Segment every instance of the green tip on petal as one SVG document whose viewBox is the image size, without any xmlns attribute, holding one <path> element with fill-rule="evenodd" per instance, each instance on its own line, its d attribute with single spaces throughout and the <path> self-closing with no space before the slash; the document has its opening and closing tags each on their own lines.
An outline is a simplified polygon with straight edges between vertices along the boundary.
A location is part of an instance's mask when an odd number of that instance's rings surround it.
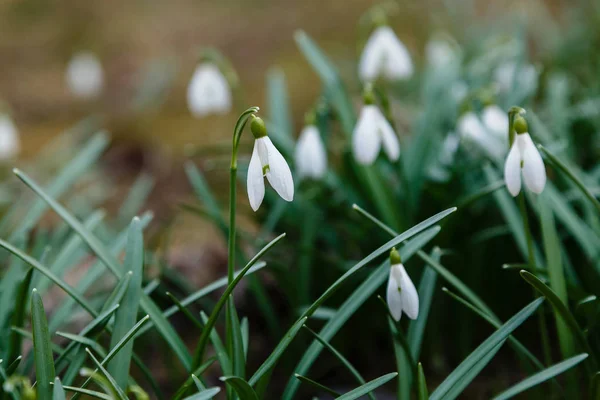
<svg viewBox="0 0 600 400">
<path fill-rule="evenodd" d="M 252 119 L 250 127 L 252 133 L 256 140 L 257 139 L 267 136 L 267 132 L 266 127 L 264 121 L 259 117 L 254 116 L 256 115 L 252 115 Z"/>
<path fill-rule="evenodd" d="M 396 248 L 392 248 L 391 252 L 390 253 L 390 261 L 391 265 L 395 265 L 400 264 L 402 263 L 400 255 Z"/>
<path fill-rule="evenodd" d="M 528 125 L 526 120 L 523 116 L 519 115 L 515 118 L 513 125 L 513 127 L 517 134 L 521 134 L 529 132 L 528 131 Z"/>
</svg>

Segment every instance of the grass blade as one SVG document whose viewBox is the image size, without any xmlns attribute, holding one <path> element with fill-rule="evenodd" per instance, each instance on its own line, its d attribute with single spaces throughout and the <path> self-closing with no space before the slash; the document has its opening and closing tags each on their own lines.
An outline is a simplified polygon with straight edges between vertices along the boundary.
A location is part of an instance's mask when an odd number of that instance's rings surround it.
<svg viewBox="0 0 600 400">
<path fill-rule="evenodd" d="M 206 389 L 198 393 L 191 396 L 186 397 L 184 400 L 206 400 L 211 399 L 219 393 L 221 389 L 219 387 L 216 387 L 212 388 Z"/>
<path fill-rule="evenodd" d="M 494 397 L 494 400 L 506 400 L 522 392 L 538 385 L 562 373 L 575 366 L 587 358 L 588 354 L 584 353 L 565 360 L 539 372 L 527 378 L 508 389 L 504 391 L 500 394 Z"/>
<path fill-rule="evenodd" d="M 581 191 L 584 196 L 589 199 L 599 213 L 600 211 L 600 202 L 589 190 L 581 180 L 575 174 L 568 166 L 552 153 L 542 145 L 538 144 L 538 148 L 544 153 L 551 164 L 559 170 L 571 180 Z"/>
<path fill-rule="evenodd" d="M 37 398 L 40 400 L 52 400 L 51 382 L 53 382 L 55 377 L 55 368 L 45 312 L 41 297 L 35 288 L 33 289 L 31 303 L 31 314 L 32 322 L 34 351 L 36 378 L 38 383 L 37 386 Z"/>
<path fill-rule="evenodd" d="M 88 230 L 70 213 L 65 208 L 52 198 L 31 179 L 25 174 L 15 168 L 14 173 L 20 179 L 48 204 L 58 215 L 82 237 L 86 243 L 116 277 L 120 279 L 124 272 L 115 258 L 95 235 Z M 161 311 L 149 297 L 142 293 L 140 300 L 140 304 L 142 308 L 151 318 L 158 331 L 173 350 L 187 370 L 191 370 L 191 358 L 184 343 L 163 315 Z"/>
<path fill-rule="evenodd" d="M 567 307 L 553 290 L 538 279 L 535 275 L 523 270 L 520 273 L 523 279 L 532 286 L 550 302 L 557 318 L 561 318 L 571 331 L 581 348 L 590 354 L 590 359 L 595 367 L 596 361 L 590 347 L 583 333 L 576 320 Z"/>
<path fill-rule="evenodd" d="M 276 363 L 305 323 L 308 317 L 305 317 L 300 319 L 294 324 L 292 326 L 272 352 L 256 371 L 250 379 L 248 383 L 252 386 L 254 386 L 266 372 L 270 370 Z"/>
<path fill-rule="evenodd" d="M 335 396 L 336 398 L 340 396 L 341 394 L 334 390 L 309 378 L 298 374 L 295 374 L 295 378 L 299 381 L 307 384 L 314 387 L 319 390 L 330 394 L 331 395 Z"/>
<path fill-rule="evenodd" d="M 61 382 L 59 378 L 57 376 L 54 381 L 53 394 L 53 400 L 66 400 L 66 395 Z"/>
<path fill-rule="evenodd" d="M 336 349 L 328 342 L 323 339 L 314 331 L 307 326 L 303 324 L 303 327 L 307 330 L 326 348 L 341 362 L 356 379 L 359 385 L 364 385 L 366 382 L 362 376 L 350 362 Z M 375 396 L 370 392 L 368 395 L 370 399 L 375 400 Z"/>
<path fill-rule="evenodd" d="M 78 394 L 82 394 L 93 398 L 96 398 L 104 400 L 115 400 L 110 396 L 104 393 L 72 386 L 63 386 L 64 390 Z"/>
<path fill-rule="evenodd" d="M 139 219 L 135 216 L 130 225 L 126 249 L 125 260 L 125 268 L 133 273 L 130 280 L 122 302 L 115 314 L 115 321 L 110 344 L 112 349 L 131 329 L 136 323 L 139 305 L 139 301 L 142 294 L 142 285 L 144 261 L 144 248 L 142 231 Z M 129 373 L 134 341 L 130 340 L 108 365 L 107 369 L 112 376 L 114 376 L 117 384 L 121 389 L 125 390 Z"/>
<path fill-rule="evenodd" d="M 544 194 L 538 200 L 539 207 L 543 240 L 547 263 L 547 271 L 551 287 L 563 304 L 568 304 L 567 286 L 563 268 L 561 252 L 561 243 L 559 239 L 555 224 L 554 216 L 552 211 L 547 203 Z M 561 351 L 564 357 L 570 357 L 575 353 L 574 349 L 573 338 L 569 329 L 561 318 L 556 318 L 556 324 Z"/>
<path fill-rule="evenodd" d="M 467 357 L 436 389 L 432 394 L 430 398 L 432 400 L 446 399 L 446 397 L 452 390 L 454 386 L 465 386 L 476 376 L 470 376 L 469 371 L 477 366 L 480 361 L 484 359 L 488 354 L 501 345 L 508 336 L 537 310 L 544 300 L 543 297 L 535 300 L 516 314 L 490 336 Z M 453 393 L 457 396 L 461 393 Z"/>
<path fill-rule="evenodd" d="M 241 400 L 259 400 L 257 395 L 249 384 L 242 378 L 234 376 L 226 376 L 219 379 L 229 386 L 231 386 L 239 396 Z"/>
<path fill-rule="evenodd" d="M 215 306 L 206 324 L 198 343 L 195 353 L 194 362 L 191 364 L 195 366 L 201 364 L 204 353 L 205 347 L 208 341 L 210 333 L 215 325 L 217 318 L 227 299 L 237 285 L 253 265 L 278 242 L 285 237 L 285 233 L 284 233 L 274 239 L 256 254 L 233 280 L 227 287 Z"/>
<path fill-rule="evenodd" d="M 336 398 L 339 400 L 354 400 L 372 391 L 386 383 L 397 376 L 398 374 L 397 372 L 393 372 L 382 376 L 371 381 L 345 394 Z"/>
<path fill-rule="evenodd" d="M 426 380 L 423 369 L 422 365 L 419 361 L 418 365 L 417 382 L 417 396 L 418 400 L 427 400 L 429 399 L 429 395 Z"/>
<path fill-rule="evenodd" d="M 456 294 L 444 287 L 442 290 L 452 298 L 462 304 L 477 315 L 483 319 L 495 328 L 498 329 L 501 327 L 502 323 L 496 321 L 479 309 L 471 304 L 466 300 L 460 297 Z M 518 353 L 523 355 L 538 369 L 543 369 L 544 365 L 519 341 L 512 335 L 508 337 L 509 343 L 513 346 Z"/>
<path fill-rule="evenodd" d="M 24 326 L 27 298 L 29 292 L 34 269 L 29 269 L 25 277 L 20 283 L 15 300 L 13 313 L 11 322 L 12 326 L 21 328 Z M 11 330 L 9 334 L 9 339 L 6 358 L 11 363 L 21 351 L 22 336 Z"/>
<path fill-rule="evenodd" d="M 105 376 L 109 383 L 114 396 L 118 397 L 121 400 L 127 400 L 127 397 L 123 391 L 117 383 L 115 379 L 103 366 L 95 357 L 87 347 L 85 350 L 93 361 L 99 371 Z"/>
<path fill-rule="evenodd" d="M 383 264 L 378 267 L 344 302 L 327 322 L 318 334 L 325 340 L 330 340 L 342 327 L 355 312 L 367 299 L 371 298 L 373 294 L 384 282 L 388 278 L 390 265 L 387 259 Z M 421 248 L 434 238 L 438 234 L 440 230 L 439 226 L 435 226 L 423 232 L 409 241 L 403 246 L 399 250 L 402 260 L 407 261 Z M 315 340 L 310 345 L 297 365 L 295 371 L 300 374 L 305 374 L 323 349 L 323 345 Z M 295 379 L 291 378 L 288 382 L 282 398 L 288 400 L 292 399 L 299 386 L 299 381 Z"/>
</svg>

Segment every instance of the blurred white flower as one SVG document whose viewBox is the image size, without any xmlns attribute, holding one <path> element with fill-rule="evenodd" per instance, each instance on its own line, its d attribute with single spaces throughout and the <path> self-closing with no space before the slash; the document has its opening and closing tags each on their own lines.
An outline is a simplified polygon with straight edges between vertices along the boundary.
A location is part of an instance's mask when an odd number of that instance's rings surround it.
<svg viewBox="0 0 600 400">
<path fill-rule="evenodd" d="M 508 115 L 495 105 L 491 105 L 482 110 L 481 118 L 471 110 L 461 116 L 457 124 L 457 129 L 460 136 L 463 140 L 474 143 L 482 149 L 487 155 L 493 159 L 500 159 L 504 156 L 507 145 L 508 125 Z"/>
<path fill-rule="evenodd" d="M 359 77 L 365 82 L 369 82 L 374 80 L 381 76 L 390 80 L 395 80 L 409 78 L 413 73 L 413 66 L 411 58 L 406 48 L 389 26 L 382 26 L 375 29 L 368 40 L 363 50 L 359 64 Z"/>
<path fill-rule="evenodd" d="M 0 161 L 5 161 L 14 158 L 18 153 L 20 149 L 20 142 L 18 132 L 11 118 L 6 114 L 0 116 Z"/>
<path fill-rule="evenodd" d="M 546 182 L 546 173 L 544 163 L 528 132 L 517 134 L 505 162 L 504 174 L 506 186 L 513 197 L 517 196 L 521 189 L 521 170 L 523 174 L 523 179 L 526 187 L 536 194 L 540 194 L 544 189 Z"/>
<path fill-rule="evenodd" d="M 449 169 L 451 168 L 460 143 L 460 138 L 453 132 L 449 132 L 446 136 L 438 154 L 437 162 L 430 163 L 427 172 L 430 179 L 439 182 L 446 182 L 450 177 L 450 173 Z"/>
<path fill-rule="evenodd" d="M 248 168 L 247 181 L 247 188 L 250 205 L 253 210 L 257 211 L 263 201 L 265 190 L 264 178 L 265 176 L 270 184 L 280 197 L 289 202 L 293 200 L 294 192 L 294 185 L 292 175 L 289 167 L 285 159 L 273 144 L 268 136 L 262 119 L 253 116 L 251 127 L 252 132 L 255 137 L 255 141 L 251 158 Z"/>
<path fill-rule="evenodd" d="M 327 156 L 325 147 L 316 126 L 312 125 L 307 125 L 302 131 L 297 142 L 295 150 L 295 158 L 298 175 L 299 178 L 306 177 L 317 179 L 324 177 L 327 169 Z"/>
<path fill-rule="evenodd" d="M 425 56 L 428 63 L 432 66 L 436 68 L 441 68 L 445 67 L 453 61 L 456 57 L 456 52 L 453 46 L 446 40 L 445 40 L 435 38 L 428 41 L 425 48 Z"/>
<path fill-rule="evenodd" d="M 369 165 L 375 161 L 382 145 L 385 152 L 391 161 L 395 161 L 399 158 L 400 152 L 400 146 L 399 141 L 393 129 L 389 123 L 376 105 L 370 104 L 366 104 L 361 111 L 359 118 L 354 130 L 352 143 L 355 158 L 360 164 Z"/>
<path fill-rule="evenodd" d="M 232 102 L 232 96 L 230 87 L 227 80 L 216 65 L 209 63 L 203 63 L 197 67 L 188 86 L 187 95 L 188 106 L 191 113 L 196 117 L 200 118 L 212 113 L 219 114 L 223 114 L 230 111 Z"/>
<path fill-rule="evenodd" d="M 502 110 L 499 106 L 495 105 L 489 105 L 484 108 L 481 117 L 483 122 L 488 131 L 492 133 L 506 144 L 507 137 L 508 133 L 508 117 L 506 112 Z"/>
<path fill-rule="evenodd" d="M 391 265 L 388 282 L 386 300 L 390 311 L 393 317 L 396 321 L 400 320 L 403 312 L 411 319 L 417 319 L 419 311 L 419 300 L 417 291 L 414 285 L 401 262 L 398 252 L 393 248 L 390 257 Z"/>
<path fill-rule="evenodd" d="M 506 61 L 496 68 L 494 72 L 494 79 L 500 91 L 507 92 L 516 87 L 528 93 L 535 91 L 538 84 L 538 72 L 535 66 L 531 64 L 519 64 L 514 61 Z"/>
<path fill-rule="evenodd" d="M 92 52 L 81 52 L 74 55 L 69 62 L 66 71 L 66 80 L 69 90 L 77 97 L 84 99 L 90 99 L 98 96 L 102 90 L 104 82 L 104 75 L 101 63 L 97 57 Z"/>
</svg>

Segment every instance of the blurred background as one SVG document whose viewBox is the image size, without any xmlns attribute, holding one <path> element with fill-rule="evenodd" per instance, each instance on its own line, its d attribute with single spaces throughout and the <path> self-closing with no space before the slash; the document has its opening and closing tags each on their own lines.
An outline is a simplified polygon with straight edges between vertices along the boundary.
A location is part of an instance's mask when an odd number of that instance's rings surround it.
<svg viewBox="0 0 600 400">
<path fill-rule="evenodd" d="M 134 0 L 130 1 L 2 0 L 0 6 L 0 97 L 7 105 L 21 140 L 21 149 L 15 164 L 22 167 L 36 162 L 41 151 L 67 131 L 87 123 L 107 130 L 113 139 L 90 185 L 98 185 L 102 206 L 115 215 L 133 182 L 146 175 L 155 180 L 144 208 L 157 214 L 152 226 L 156 235 L 150 245 L 159 248 L 169 230 L 168 264 L 182 273 L 191 288 L 197 288 L 226 273 L 225 244 L 213 223 L 181 211 L 181 206 L 195 199 L 183 165 L 193 155 L 221 204 L 226 205 L 229 149 L 233 127 L 240 112 L 254 104 L 267 113 L 266 78 L 275 68 L 285 74 L 295 133 L 304 125 L 304 114 L 322 93 L 321 82 L 294 43 L 294 33 L 300 28 L 308 33 L 336 65 L 357 110 L 361 103 L 361 88 L 355 67 L 365 39 L 358 25 L 362 15 L 379 2 L 360 0 L 294 1 L 290 0 L 224 1 L 182 1 Z M 486 34 L 509 40 L 517 36 L 525 46 L 526 59 L 537 67 L 543 77 L 557 71 L 569 71 L 579 88 L 597 89 L 598 58 L 599 30 L 590 29 L 599 14 L 593 1 L 407 1 L 393 2 L 390 24 L 409 51 L 418 70 L 425 67 L 425 46 L 436 32 L 451 35 L 464 49 L 466 59 L 486 46 Z M 201 49 L 214 46 L 226 56 L 240 78 L 232 112 L 195 119 L 186 104 L 186 91 L 198 62 Z M 471 332 L 470 316 L 454 322 L 443 306 L 434 313 L 441 316 L 437 338 L 427 350 L 435 373 L 430 381 L 435 383 L 449 364 L 453 364 L 483 335 Z M 65 76 L 71 57 L 83 51 L 93 53 L 100 62 L 104 77 L 101 92 L 93 98 L 82 99 L 69 90 Z M 477 283 L 479 293 L 492 297 L 501 316 L 511 315 L 504 308 L 515 309 L 501 301 L 508 288 L 491 287 L 481 269 L 493 259 L 504 259 L 516 254 L 514 246 L 496 249 L 493 243 L 485 248 L 465 244 L 462 248 L 478 267 L 466 278 Z M 342 340 L 340 347 L 361 363 L 374 366 L 367 376 L 376 375 L 394 362 L 387 344 L 372 343 L 367 351 Z M 443 200 L 447 189 L 435 187 L 431 190 L 432 205 L 423 205 L 419 215 L 426 216 L 455 204 Z M 413 116 L 418 114 L 418 100 L 401 105 L 399 136 L 408 135 Z M 252 235 L 259 230 L 240 187 L 241 218 L 245 231 Z M 418 72 L 417 79 L 396 89 L 399 94 L 418 98 L 422 76 Z M 500 374 L 509 381 L 514 379 L 513 370 L 501 361 L 489 375 Z M 582 163 L 594 164 L 597 160 L 593 145 L 581 153 Z M 441 238 L 441 243 L 450 243 L 459 236 L 469 237 L 469 227 L 458 226 L 453 238 Z M 271 286 L 279 309 L 286 311 L 285 295 Z M 269 340 L 258 329 L 256 343 L 257 355 Z M 472 225 L 486 225 L 488 215 L 477 210 Z M 443 333 L 447 323 L 458 343 L 447 343 Z M 531 105 L 547 88 L 541 79 L 539 91 L 527 98 Z M 451 346 L 451 361 L 438 355 L 445 346 Z M 490 383 L 483 383 L 484 389 L 472 388 L 473 398 L 485 393 Z M 335 376 L 335 371 L 322 368 L 324 380 Z M 374 324 L 373 330 L 384 336 L 385 327 Z M 584 91 L 578 91 L 571 99 L 582 100 Z M 49 227 L 56 221 L 50 216 L 44 223 Z M 586 121 L 583 131 L 596 130 Z M 368 331 L 352 337 L 364 340 Z M 248 132 L 243 142 L 251 144 Z"/>
</svg>

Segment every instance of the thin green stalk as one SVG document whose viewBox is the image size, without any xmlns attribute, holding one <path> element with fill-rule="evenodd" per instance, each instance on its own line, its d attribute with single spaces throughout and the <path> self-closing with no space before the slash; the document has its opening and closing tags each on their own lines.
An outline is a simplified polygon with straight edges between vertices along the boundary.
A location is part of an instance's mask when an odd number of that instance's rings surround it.
<svg viewBox="0 0 600 400">
<path fill-rule="evenodd" d="M 533 238 L 531 233 L 530 226 L 525 203 L 525 196 L 522 191 L 518 196 L 519 207 L 523 222 L 523 227 L 527 245 L 528 257 L 528 263 L 531 267 L 536 265 L 533 242 Z M 550 342 L 548 337 L 546 317 L 542 306 L 538 310 L 539 324 L 544 360 L 546 365 L 550 365 L 552 362 Z M 533 293 L 535 299 L 536 294 L 534 289 Z"/>
</svg>

